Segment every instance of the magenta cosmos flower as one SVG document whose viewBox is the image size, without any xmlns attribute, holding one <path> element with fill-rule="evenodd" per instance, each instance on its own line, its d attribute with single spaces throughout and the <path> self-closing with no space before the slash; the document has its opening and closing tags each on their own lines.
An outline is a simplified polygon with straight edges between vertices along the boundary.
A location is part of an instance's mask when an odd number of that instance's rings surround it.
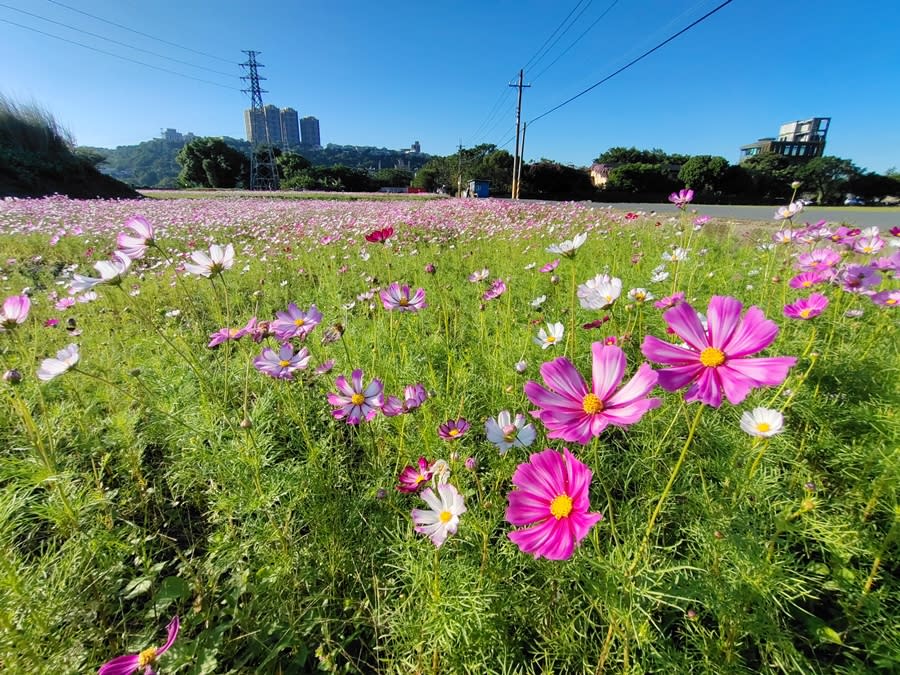
<svg viewBox="0 0 900 675">
<path fill-rule="evenodd" d="M 276 319 L 270 323 L 270 330 L 281 340 L 288 340 L 294 338 L 305 338 L 322 320 L 323 316 L 314 304 L 310 306 L 309 311 L 305 312 L 299 309 L 295 303 L 290 303 L 286 312 L 276 312 Z"/>
<path fill-rule="evenodd" d="M 565 560 L 571 557 L 575 547 L 587 534 L 592 526 L 603 518 L 602 514 L 589 512 L 590 506 L 588 492 L 593 472 L 564 448 L 562 455 L 550 449 L 530 455 L 529 461 L 518 466 L 512 478 L 515 489 L 508 494 L 509 504 L 504 518 L 514 526 L 532 526 L 510 532 L 508 536 L 522 552 L 553 560 Z"/>
<path fill-rule="evenodd" d="M 280 348 L 277 354 L 273 349 L 266 347 L 261 354 L 254 359 L 253 364 L 258 371 L 278 379 L 292 380 L 296 371 L 305 369 L 308 365 L 311 358 L 310 352 L 305 346 L 295 353 L 292 344 L 284 343 Z"/>
<path fill-rule="evenodd" d="M 141 216 L 133 216 L 126 221 L 125 226 L 131 229 L 134 233 L 134 236 L 124 232 L 119 233 L 117 237 L 117 248 L 134 261 L 144 256 L 148 247 L 154 245 L 154 228 L 146 219 Z"/>
<path fill-rule="evenodd" d="M 431 478 L 433 474 L 430 468 L 430 464 L 424 456 L 420 456 L 416 466 L 410 465 L 406 466 L 398 476 L 398 484 L 396 488 L 399 492 L 412 493 L 418 492 Z"/>
<path fill-rule="evenodd" d="M 456 440 L 466 433 L 470 427 L 470 423 L 464 418 L 460 418 L 455 420 L 449 420 L 439 426 L 438 431 L 439 437 L 444 440 Z"/>
<path fill-rule="evenodd" d="M 805 298 L 801 298 L 793 303 L 784 306 L 783 311 L 785 317 L 795 319 L 808 320 L 820 315 L 828 306 L 829 302 L 827 297 L 818 293 L 813 293 Z"/>
<path fill-rule="evenodd" d="M 367 386 L 363 386 L 363 370 L 356 369 L 352 371 L 350 383 L 343 374 L 337 377 L 335 383 L 339 393 L 329 393 L 327 398 L 330 405 L 336 408 L 331 412 L 334 418 L 340 420 L 345 419 L 349 425 L 358 425 L 362 420 L 371 421 L 377 414 L 384 402 L 383 395 L 383 383 L 375 377 Z"/>
<path fill-rule="evenodd" d="M 424 289 L 420 288 L 416 290 L 414 295 L 410 297 L 410 289 L 408 285 L 401 286 L 398 282 L 394 282 L 386 289 L 381 291 L 380 295 L 383 305 L 386 310 L 397 310 L 410 312 L 414 312 L 427 307 Z"/>
<path fill-rule="evenodd" d="M 31 304 L 29 296 L 24 295 L 16 295 L 6 298 L 0 310 L 0 332 L 12 329 L 21 324 L 26 320 L 30 310 Z"/>
<path fill-rule="evenodd" d="M 684 399 L 689 402 L 698 400 L 713 407 L 720 407 L 723 393 L 733 405 L 742 402 L 752 388 L 781 384 L 796 361 L 795 357 L 746 358 L 768 347 L 777 336 L 778 328 L 774 322 L 766 319 L 760 309 L 752 305 L 741 319 L 742 302 L 727 296 L 713 296 L 709 304 L 707 315 L 708 328 L 704 328 L 696 311 L 686 302 L 665 312 L 662 316 L 674 332 L 686 342 L 685 346 L 672 345 L 653 336 L 646 336 L 641 348 L 644 355 L 651 360 L 671 367 L 658 371 L 659 385 L 668 391 L 675 391 L 689 385 Z"/>
<path fill-rule="evenodd" d="M 592 357 L 592 380 L 590 388 L 570 361 L 563 356 L 541 365 L 540 372 L 546 387 L 531 380 L 524 385 L 525 395 L 540 409 L 531 413 L 540 419 L 548 430 L 548 437 L 586 444 L 611 424 L 624 427 L 636 423 L 647 411 L 660 405 L 660 398 L 645 398 L 657 382 L 658 374 L 646 363 L 641 365 L 634 376 L 627 384 L 616 391 L 624 376 L 626 361 L 625 353 L 619 347 L 595 342 L 591 345 Z"/>
<path fill-rule="evenodd" d="M 694 191 L 690 189 L 683 189 L 677 192 L 672 192 L 667 199 L 680 209 L 685 209 L 688 203 L 691 202 L 694 196 Z"/>
<path fill-rule="evenodd" d="M 166 643 L 160 647 L 150 647 L 137 654 L 119 656 L 106 663 L 99 668 L 98 675 L 129 675 L 135 671 L 143 669 L 144 675 L 153 675 L 155 672 L 153 668 L 156 664 L 158 657 L 168 651 L 177 637 L 180 627 L 179 617 L 175 616 L 168 625 L 167 629 L 168 633 Z"/>
</svg>

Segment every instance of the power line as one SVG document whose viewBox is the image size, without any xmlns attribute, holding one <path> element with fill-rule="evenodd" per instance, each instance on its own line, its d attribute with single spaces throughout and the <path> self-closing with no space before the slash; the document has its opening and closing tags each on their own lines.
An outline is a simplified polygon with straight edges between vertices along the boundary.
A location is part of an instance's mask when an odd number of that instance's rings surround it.
<svg viewBox="0 0 900 675">
<path fill-rule="evenodd" d="M 567 53 L 589 32 L 608 14 L 619 1 L 620 0 L 614 0 L 600 15 L 593 23 L 584 31 L 561 53 L 548 65 L 532 78 L 532 82 L 536 81 L 537 79 L 554 65 Z"/>
<path fill-rule="evenodd" d="M 569 19 L 582 3 L 585 0 L 579 0 L 569 13 L 545 41 L 537 51 L 523 67 L 523 70 L 529 68 L 538 56 L 544 49 L 544 48 L 562 27 L 567 23 Z"/>
<path fill-rule="evenodd" d="M 718 6 L 676 33 L 604 78 L 582 91 L 531 120 L 532 124 L 536 121 L 552 113 L 584 95 L 634 65 L 676 38 L 683 34 L 720 10 L 732 2 L 734 0 L 727 0 Z"/>
<path fill-rule="evenodd" d="M 97 20 L 103 22 L 156 41 L 210 58 L 234 65 L 232 60 L 224 58 L 162 39 L 117 23 L 89 13 L 55 0 L 46 0 L 51 3 Z"/>
<path fill-rule="evenodd" d="M 64 23 L 4 4 L 0 2 L 0 7 L 15 11 L 80 33 L 131 49 L 145 53 L 191 67 L 207 71 L 216 74 L 231 78 L 235 77 L 235 75 L 212 69 L 185 61 L 170 57 L 123 42 L 121 42 L 105 36 L 81 29 L 75 28 Z"/>
<path fill-rule="evenodd" d="M 9 24 L 65 42 L 79 46 L 102 54 L 164 72 L 184 78 L 202 82 L 227 89 L 237 91 L 241 90 L 227 85 L 181 73 L 165 68 L 147 63 L 88 45 L 15 22 L 6 19 L 0 18 L 0 22 Z"/>
<path fill-rule="evenodd" d="M 545 57 L 546 57 L 565 35 L 575 24 L 581 17 L 589 7 L 591 3 L 589 2 L 575 17 L 572 21 L 552 43 L 547 49 L 541 57 L 534 62 L 533 66 L 535 66 Z"/>
<path fill-rule="evenodd" d="M 498 115 L 503 108 L 503 104 L 507 101 L 512 94 L 511 90 L 507 87 L 502 91 L 495 104 L 488 116 L 471 136 L 472 142 L 468 145 L 474 145 L 476 141 L 490 135 L 491 132 L 502 119 L 502 116 L 498 117 Z"/>
</svg>

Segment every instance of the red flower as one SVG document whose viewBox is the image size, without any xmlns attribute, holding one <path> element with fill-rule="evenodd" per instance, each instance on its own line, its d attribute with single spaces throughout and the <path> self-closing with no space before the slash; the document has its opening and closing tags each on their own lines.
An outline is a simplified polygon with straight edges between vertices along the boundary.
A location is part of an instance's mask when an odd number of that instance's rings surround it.
<svg viewBox="0 0 900 675">
<path fill-rule="evenodd" d="M 365 235 L 366 240 L 371 243 L 385 243 L 394 233 L 393 227 L 389 226 L 382 229 L 373 231 Z"/>
</svg>

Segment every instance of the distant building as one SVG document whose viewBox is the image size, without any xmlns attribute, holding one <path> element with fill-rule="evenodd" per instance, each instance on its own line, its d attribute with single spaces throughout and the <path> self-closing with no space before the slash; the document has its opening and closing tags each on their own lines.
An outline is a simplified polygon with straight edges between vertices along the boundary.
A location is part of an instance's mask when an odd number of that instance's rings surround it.
<svg viewBox="0 0 900 675">
<path fill-rule="evenodd" d="M 287 107 L 280 110 L 280 119 L 282 143 L 284 147 L 289 148 L 299 146 L 301 142 L 297 110 Z"/>
<path fill-rule="evenodd" d="M 762 138 L 755 142 L 741 147 L 741 161 L 763 154 L 778 154 L 792 159 L 798 162 L 804 162 L 824 154 L 826 138 L 831 118 L 820 118 L 816 117 L 792 122 L 781 125 L 777 139 L 773 137 Z"/>
<path fill-rule="evenodd" d="M 419 141 L 417 139 L 412 145 L 410 149 L 412 153 L 421 153 L 421 146 Z"/>
<path fill-rule="evenodd" d="M 594 187 L 601 188 L 605 187 L 609 177 L 609 174 L 612 168 L 610 165 L 599 163 L 594 163 L 590 168 L 590 178 Z"/>
<path fill-rule="evenodd" d="M 308 116 L 299 120 L 301 140 L 302 145 L 316 148 L 321 147 L 319 121 L 316 117 Z"/>
<path fill-rule="evenodd" d="M 260 110 L 245 109 L 244 113 L 245 127 L 247 140 L 253 144 L 261 143 L 276 146 L 283 145 L 281 129 L 281 119 L 280 112 L 277 106 L 267 104 Z"/>
</svg>

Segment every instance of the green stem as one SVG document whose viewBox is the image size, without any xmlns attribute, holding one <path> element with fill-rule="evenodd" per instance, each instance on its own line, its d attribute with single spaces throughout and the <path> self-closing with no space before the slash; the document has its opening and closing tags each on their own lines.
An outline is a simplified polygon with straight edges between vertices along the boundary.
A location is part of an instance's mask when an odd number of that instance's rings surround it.
<svg viewBox="0 0 900 675">
<path fill-rule="evenodd" d="M 572 264 L 572 269 L 570 293 L 571 298 L 569 336 L 567 340 L 567 353 L 570 359 L 574 362 L 575 354 L 574 354 L 576 347 L 575 340 L 576 334 L 575 330 L 576 322 L 576 300 L 577 296 L 576 281 L 576 268 L 573 259 Z"/>
</svg>

